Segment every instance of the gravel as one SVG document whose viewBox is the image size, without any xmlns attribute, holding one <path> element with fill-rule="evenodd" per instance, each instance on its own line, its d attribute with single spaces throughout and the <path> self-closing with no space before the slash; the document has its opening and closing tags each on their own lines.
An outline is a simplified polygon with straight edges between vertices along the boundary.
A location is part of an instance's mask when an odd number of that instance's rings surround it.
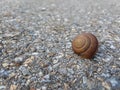
<svg viewBox="0 0 120 90">
<path fill-rule="evenodd" d="M 120 4 L 119 0 L 85 0 L 39 0 L 0 0 L 0 34 L 0 90 L 61 90 L 120 90 L 120 30 Z M 80 56 L 76 55 L 72 50 L 71 46 L 71 42 L 75 36 L 83 32 L 89 32 L 94 34 L 97 38 L 99 42 L 99 48 L 97 53 L 93 59 L 89 60 L 80 58 Z"/>
</svg>

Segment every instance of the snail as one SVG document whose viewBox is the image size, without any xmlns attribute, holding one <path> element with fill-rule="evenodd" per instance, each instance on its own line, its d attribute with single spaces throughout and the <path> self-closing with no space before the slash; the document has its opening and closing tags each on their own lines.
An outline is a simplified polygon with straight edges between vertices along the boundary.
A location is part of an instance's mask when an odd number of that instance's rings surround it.
<svg viewBox="0 0 120 90">
<path fill-rule="evenodd" d="M 93 57 L 96 53 L 98 49 L 98 40 L 97 39 L 93 34 L 89 33 L 83 33 L 78 35 L 73 39 L 72 44 L 72 48 L 75 53 L 79 55 L 83 58 L 89 59 L 93 58 Z"/>
</svg>

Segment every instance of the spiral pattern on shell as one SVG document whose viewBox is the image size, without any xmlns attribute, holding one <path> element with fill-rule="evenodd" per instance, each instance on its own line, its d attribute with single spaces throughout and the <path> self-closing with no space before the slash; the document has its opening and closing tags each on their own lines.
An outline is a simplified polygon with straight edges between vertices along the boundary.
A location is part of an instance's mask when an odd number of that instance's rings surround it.
<svg viewBox="0 0 120 90">
<path fill-rule="evenodd" d="M 77 36 L 76 36 L 72 42 L 72 47 L 74 52 L 79 55 L 83 58 L 91 59 L 95 54 L 97 52 L 98 48 L 98 40 L 97 39 L 93 34 L 89 33 L 83 33 L 81 34 Z"/>
</svg>

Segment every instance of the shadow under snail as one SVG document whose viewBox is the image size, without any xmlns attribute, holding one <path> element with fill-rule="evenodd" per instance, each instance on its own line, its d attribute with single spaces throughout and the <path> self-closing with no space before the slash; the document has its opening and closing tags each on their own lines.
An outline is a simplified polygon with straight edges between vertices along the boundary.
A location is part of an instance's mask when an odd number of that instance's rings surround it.
<svg viewBox="0 0 120 90">
<path fill-rule="evenodd" d="M 75 53 L 79 55 L 83 58 L 89 59 L 93 58 L 93 57 L 96 53 L 98 49 L 98 40 L 97 39 L 93 34 L 89 33 L 83 33 L 78 35 L 73 39 L 72 44 L 72 48 Z"/>
</svg>

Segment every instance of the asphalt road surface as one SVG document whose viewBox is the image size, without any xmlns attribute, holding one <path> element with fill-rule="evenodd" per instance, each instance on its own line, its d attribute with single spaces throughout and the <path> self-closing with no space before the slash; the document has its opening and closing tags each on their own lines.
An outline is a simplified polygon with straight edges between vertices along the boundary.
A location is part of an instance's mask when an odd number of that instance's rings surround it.
<svg viewBox="0 0 120 90">
<path fill-rule="evenodd" d="M 120 0 L 0 0 L 0 90 L 120 90 Z M 74 53 L 71 46 L 71 43 L 74 37 L 83 32 L 88 32 L 94 34 L 97 38 L 99 42 L 99 46 L 98 51 L 92 60 L 84 59 Z"/>
</svg>

